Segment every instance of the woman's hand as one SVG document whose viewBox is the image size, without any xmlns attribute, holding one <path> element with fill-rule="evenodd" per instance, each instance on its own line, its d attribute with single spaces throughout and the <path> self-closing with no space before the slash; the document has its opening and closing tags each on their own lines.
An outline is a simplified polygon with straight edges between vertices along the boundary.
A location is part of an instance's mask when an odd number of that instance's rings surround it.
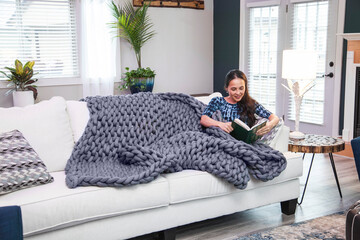
<svg viewBox="0 0 360 240">
<path fill-rule="evenodd" d="M 231 125 L 231 122 L 226 122 L 226 123 L 218 121 L 217 121 L 205 115 L 202 115 L 200 122 L 204 127 L 209 127 L 213 126 L 221 128 L 224 131 L 228 133 L 229 133 L 234 130 L 233 129 Z"/>
<path fill-rule="evenodd" d="M 233 131 L 233 127 L 230 125 L 233 123 L 229 122 L 225 122 L 227 123 L 221 122 L 219 122 L 218 127 L 222 129 L 224 131 L 228 133 L 231 133 L 229 132 Z"/>
<path fill-rule="evenodd" d="M 256 133 L 256 135 L 262 136 L 266 134 L 271 131 L 271 130 L 273 127 L 272 123 L 271 122 L 267 122 L 265 126 L 259 129 Z"/>
<path fill-rule="evenodd" d="M 256 132 L 256 135 L 260 135 L 261 136 L 266 134 L 271 131 L 271 129 L 275 127 L 278 123 L 280 119 L 275 114 L 271 114 L 269 117 L 269 121 L 265 124 L 267 125 L 263 127 Z"/>
</svg>

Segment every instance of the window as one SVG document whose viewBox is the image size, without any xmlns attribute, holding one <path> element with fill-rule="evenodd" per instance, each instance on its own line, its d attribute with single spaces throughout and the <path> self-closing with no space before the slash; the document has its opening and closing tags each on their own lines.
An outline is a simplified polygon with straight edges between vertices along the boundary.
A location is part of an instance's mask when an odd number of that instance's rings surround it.
<svg viewBox="0 0 360 240">
<path fill-rule="evenodd" d="M 248 59 L 247 74 L 249 86 L 249 92 L 252 97 L 262 104 L 266 108 L 272 112 L 276 112 L 276 83 L 277 61 L 278 17 L 278 6 L 271 6 L 267 7 L 255 7 L 249 9 L 249 14 L 248 41 L 249 45 L 248 52 Z"/>
<path fill-rule="evenodd" d="M 79 77 L 78 57 L 76 33 L 75 0 L 0 0 L 0 69 L 3 70 L 5 66 L 14 66 L 14 59 L 18 59 L 24 63 L 30 60 L 35 60 L 35 64 L 34 71 L 40 73 L 35 77 L 40 78 L 52 78 L 75 77 Z M 0 79 L 5 79 L 2 75 Z"/>
</svg>

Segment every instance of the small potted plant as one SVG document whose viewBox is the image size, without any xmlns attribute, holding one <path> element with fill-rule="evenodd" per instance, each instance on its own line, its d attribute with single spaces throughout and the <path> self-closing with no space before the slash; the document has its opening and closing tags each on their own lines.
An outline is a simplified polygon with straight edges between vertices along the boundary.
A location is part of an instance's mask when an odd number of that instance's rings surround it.
<svg viewBox="0 0 360 240">
<path fill-rule="evenodd" d="M 155 72 L 149 68 L 142 68 L 141 63 L 141 49 L 144 44 L 153 37 L 155 33 L 152 29 L 153 25 L 150 21 L 147 12 L 149 5 L 144 3 L 142 7 L 134 8 L 131 2 L 127 1 L 123 6 L 117 5 L 112 1 L 111 9 L 116 20 L 115 22 L 111 23 L 118 31 L 118 37 L 122 38 L 129 42 L 133 49 L 137 60 L 138 68 L 130 71 L 128 67 L 124 68 L 128 71 L 124 74 L 123 83 L 120 87 L 121 90 L 130 88 L 132 94 L 133 93 L 148 91 L 152 91 L 154 83 Z"/>
<path fill-rule="evenodd" d="M 121 91 L 122 90 L 130 88 L 131 93 L 144 92 L 151 92 L 153 88 L 155 73 L 155 71 L 151 70 L 149 67 L 145 68 L 139 68 L 135 70 L 130 71 L 128 67 L 125 67 L 126 71 L 125 76 L 122 80 L 123 80 L 123 84 L 119 87 Z"/>
<path fill-rule="evenodd" d="M 33 67 L 36 61 L 28 61 L 24 66 L 19 60 L 15 60 L 15 68 L 5 67 L 5 69 L 9 70 L 10 74 L 0 71 L 7 79 L 7 81 L 10 83 L 6 86 L 12 88 L 5 93 L 8 94 L 13 93 L 13 98 L 14 106 L 22 107 L 27 105 L 34 104 L 34 100 L 36 99 L 38 94 L 37 90 L 36 85 L 32 85 L 39 79 L 32 79 L 33 75 L 34 75 L 33 71 Z"/>
</svg>

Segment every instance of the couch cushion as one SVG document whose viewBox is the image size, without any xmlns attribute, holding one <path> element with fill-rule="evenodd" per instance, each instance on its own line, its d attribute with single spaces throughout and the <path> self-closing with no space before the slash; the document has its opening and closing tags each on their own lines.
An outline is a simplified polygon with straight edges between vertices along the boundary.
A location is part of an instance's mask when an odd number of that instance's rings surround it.
<svg viewBox="0 0 360 240">
<path fill-rule="evenodd" d="M 164 178 L 160 176 L 155 180 L 147 184 L 141 184 L 125 188 L 99 187 L 80 187 L 73 189 L 69 189 L 65 184 L 65 172 L 56 172 L 51 174 L 54 178 L 54 182 L 52 183 L 11 193 L 0 197 L 0 206 L 15 205 L 21 206 L 23 218 L 25 237 L 33 234 L 79 224 L 97 219 L 110 217 L 133 212 L 165 206 L 169 205 L 169 188 L 168 183 Z"/>
<path fill-rule="evenodd" d="M 74 101 L 68 101 L 66 102 L 67 106 L 67 109 L 70 121 L 71 126 L 73 133 L 74 141 L 77 142 L 80 138 L 84 131 L 89 119 L 90 119 L 90 115 L 89 111 L 87 107 L 87 103 L 86 102 Z"/>
<path fill-rule="evenodd" d="M 215 97 L 222 97 L 222 94 L 219 92 L 216 92 L 212 93 L 212 94 L 208 96 L 196 97 L 195 98 L 200 101 L 207 105 L 208 103 L 209 105 L 210 100 Z"/>
<path fill-rule="evenodd" d="M 12 131 L 0 134 L 0 195 L 5 194 L 25 188 L 48 183 L 54 181 L 50 174 L 46 171 L 46 167 L 36 153 L 23 136 L 17 129 Z"/>
<path fill-rule="evenodd" d="M 287 159 L 287 167 L 279 176 L 270 181 L 264 182 L 251 178 L 246 189 L 240 190 L 236 188 L 224 180 L 205 172 L 193 170 L 187 170 L 180 172 L 162 175 L 169 181 L 170 189 L 170 203 L 178 203 L 195 200 L 196 199 L 210 198 L 216 196 L 220 196 L 234 193 L 240 191 L 245 191 L 282 182 L 302 176 L 302 155 L 289 152 L 283 153 Z"/>
<path fill-rule="evenodd" d="M 69 118 L 67 113 L 65 100 L 61 97 L 54 97 L 49 100 L 43 101 L 37 104 L 24 107 L 0 108 L 0 133 L 17 129 L 22 133 L 47 167 L 49 172 L 62 170 L 64 169 L 67 161 L 71 154 L 74 144 Z"/>
</svg>

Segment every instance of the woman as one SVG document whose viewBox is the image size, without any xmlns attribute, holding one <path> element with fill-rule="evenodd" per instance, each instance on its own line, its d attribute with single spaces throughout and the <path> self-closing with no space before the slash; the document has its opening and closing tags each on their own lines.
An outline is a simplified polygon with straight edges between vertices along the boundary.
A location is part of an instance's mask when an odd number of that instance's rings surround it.
<svg viewBox="0 0 360 240">
<path fill-rule="evenodd" d="M 244 73 L 239 70 L 232 70 L 226 75 L 225 82 L 225 90 L 230 94 L 226 97 L 216 97 L 212 99 L 204 111 L 200 121 L 201 124 L 206 127 L 215 126 L 220 128 L 229 134 L 233 130 L 231 123 L 234 119 L 238 118 L 248 125 L 251 128 L 256 122 L 255 114 L 261 117 L 266 118 L 269 120 L 264 127 L 263 127 L 256 132 L 257 135 L 263 135 L 269 132 L 272 128 L 276 126 L 280 119 L 274 114 L 265 109 L 263 106 L 250 97 L 248 90 L 248 82 Z M 222 117 L 226 122 L 217 121 L 211 118 L 213 114 L 216 110 L 220 110 Z"/>
</svg>

